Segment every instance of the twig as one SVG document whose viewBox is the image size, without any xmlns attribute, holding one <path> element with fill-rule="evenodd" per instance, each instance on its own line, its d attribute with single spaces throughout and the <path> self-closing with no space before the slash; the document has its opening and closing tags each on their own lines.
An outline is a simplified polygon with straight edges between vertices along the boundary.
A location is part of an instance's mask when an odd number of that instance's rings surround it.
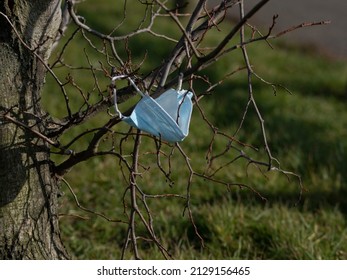
<svg viewBox="0 0 347 280">
<path fill-rule="evenodd" d="M 191 190 L 190 190 L 193 179 L 194 174 L 196 174 L 193 169 L 189 161 L 189 158 L 179 144 L 176 144 L 176 146 L 180 152 L 184 159 L 186 164 L 189 171 L 189 176 L 187 181 L 186 192 L 186 203 L 184 211 L 188 211 L 188 216 L 194 229 L 196 235 L 199 239 L 202 247 L 204 247 L 204 240 L 202 236 L 200 234 L 198 228 L 195 223 L 192 210 L 191 207 Z"/>
<path fill-rule="evenodd" d="M 244 26 L 242 26 L 241 29 L 240 33 L 241 47 L 244 58 L 248 71 L 248 83 L 249 101 L 253 106 L 256 112 L 261 129 L 263 137 L 263 140 L 266 152 L 268 156 L 268 170 L 270 170 L 272 166 L 272 161 L 274 160 L 279 161 L 272 156 L 270 148 L 268 144 L 264 120 L 256 102 L 254 98 L 253 92 L 252 81 L 253 70 L 251 65 L 249 59 L 246 47 L 243 43 L 245 39 L 244 30 Z M 244 1 L 242 0 L 240 2 L 240 15 L 241 19 L 244 18 Z"/>
<path fill-rule="evenodd" d="M 68 188 L 73 197 L 75 202 L 78 207 L 79 208 L 84 211 L 98 216 L 106 220 L 107 221 L 117 223 L 126 223 L 125 221 L 112 219 L 103 214 L 87 208 L 81 205 L 77 197 L 77 196 L 70 185 L 65 178 L 62 177 L 60 178 Z"/>
<path fill-rule="evenodd" d="M 133 156 L 133 160 L 130 177 L 130 187 L 129 185 L 130 190 L 131 206 L 131 210 L 129 222 L 129 227 L 130 237 L 133 247 L 134 255 L 136 259 L 140 259 L 139 253 L 138 250 L 136 232 L 136 226 L 135 219 L 136 215 L 139 211 L 137 203 L 136 191 L 136 187 L 137 183 L 136 182 L 136 178 L 138 171 L 138 165 L 139 149 L 141 141 L 141 137 L 140 134 L 137 134 L 134 144 Z"/>
<path fill-rule="evenodd" d="M 325 21 L 309 22 L 304 22 L 300 24 L 294 26 L 280 32 L 273 36 L 269 36 L 269 38 L 277 38 L 295 30 L 298 29 L 306 27 L 310 27 L 320 25 L 326 25 L 331 23 L 330 19 Z"/>
</svg>

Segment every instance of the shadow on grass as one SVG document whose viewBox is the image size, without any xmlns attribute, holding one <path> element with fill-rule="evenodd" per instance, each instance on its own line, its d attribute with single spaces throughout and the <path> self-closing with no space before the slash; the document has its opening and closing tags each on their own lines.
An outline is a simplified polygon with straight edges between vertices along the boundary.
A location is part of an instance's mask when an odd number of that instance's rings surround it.
<svg viewBox="0 0 347 280">
<path fill-rule="evenodd" d="M 276 96 L 272 95 L 270 89 L 255 83 L 254 88 L 258 105 L 263 115 L 268 135 L 268 139 L 272 152 L 281 162 L 282 166 L 302 176 L 304 186 L 308 191 L 304 193 L 298 206 L 310 211 L 314 211 L 321 207 L 338 208 L 347 218 L 347 172 L 346 154 L 347 146 L 347 132 L 344 124 L 347 120 L 347 115 L 340 112 L 336 100 L 313 96 L 291 95 L 280 93 Z M 242 116 L 248 97 L 244 85 L 234 83 L 231 90 L 225 89 L 215 102 L 219 109 L 212 115 L 213 122 L 222 130 L 230 130 L 230 119 L 235 124 Z M 243 126 L 242 132 L 239 136 L 241 141 L 247 142 L 248 139 L 254 139 L 255 145 L 262 146 L 262 137 L 257 117 L 253 108 L 250 109 Z M 268 199 L 268 203 L 279 202 L 293 204 L 299 199 L 298 191 L 282 186 L 276 189 L 262 191 L 262 195 Z M 247 194 L 248 199 L 243 199 L 242 203 L 252 203 L 257 202 L 264 203 L 259 199 L 249 199 L 249 194 Z"/>
</svg>

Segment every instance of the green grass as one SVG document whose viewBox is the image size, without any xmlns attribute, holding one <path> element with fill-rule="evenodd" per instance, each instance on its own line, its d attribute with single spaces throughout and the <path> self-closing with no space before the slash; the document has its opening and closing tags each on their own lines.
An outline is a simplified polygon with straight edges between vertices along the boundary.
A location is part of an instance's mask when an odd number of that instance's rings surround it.
<svg viewBox="0 0 347 280">
<path fill-rule="evenodd" d="M 279 88 L 275 96 L 271 87 L 254 78 L 254 94 L 264 118 L 272 154 L 281 162 L 281 168 L 301 174 L 305 190 L 299 203 L 300 189 L 296 177 L 287 177 L 279 173 L 271 172 L 263 174 L 254 166 L 247 167 L 245 161 L 240 160 L 221 170 L 218 174 L 219 179 L 244 183 L 255 189 L 268 199 L 266 203 L 250 190 L 224 186 L 195 177 L 190 187 L 193 216 L 200 235 L 204 238 L 204 248 L 184 210 L 184 200 L 177 198 L 152 199 L 148 201 L 153 215 L 155 229 L 162 242 L 176 259 L 347 259 L 347 234 L 346 230 L 347 200 L 346 150 L 347 146 L 347 114 L 346 110 L 347 64 L 331 60 L 306 49 L 287 45 L 285 41 L 274 42 L 274 51 L 263 43 L 257 43 L 249 47 L 249 56 L 256 72 L 266 80 L 286 86 L 293 94 Z M 126 224 L 109 222 L 99 217 L 83 211 L 76 206 L 73 198 L 66 186 L 62 183 L 61 220 L 62 237 L 74 259 L 119 259 L 127 228 Z M 101 158 L 95 158 L 75 166 L 66 178 L 74 190 L 82 205 L 113 218 L 126 220 L 122 199 L 127 183 L 123 176 L 117 159 L 109 156 Z M 212 96 L 205 96 L 200 104 L 209 120 L 222 131 L 232 134 L 238 126 L 247 100 L 246 72 L 242 71 L 232 76 L 216 89 Z M 185 195 L 188 179 L 187 165 L 176 149 L 171 162 L 174 184 L 171 188 L 156 164 L 154 142 L 144 137 L 140 155 L 142 177 L 137 178 L 139 185 L 148 194 L 172 193 Z M 181 145 L 190 157 L 193 169 L 202 173 L 206 167 L 205 155 L 212 134 L 195 107 L 191 124 L 190 134 Z M 129 43 L 136 64 L 147 57 L 140 70 L 143 75 L 157 64 L 170 50 L 171 42 L 163 47 L 164 41 L 151 37 L 141 36 L 140 42 L 135 39 Z M 80 6 L 79 13 L 86 15 L 87 22 L 102 31 L 110 32 L 116 23 L 114 15 L 122 9 L 108 5 L 113 1 L 98 1 L 98 17 L 94 16 L 95 8 L 92 0 Z M 67 47 L 65 63 L 88 67 L 86 53 L 95 67 L 100 67 L 99 61 L 104 61 L 103 56 L 97 54 L 86 44 L 81 35 L 76 35 L 76 42 Z M 235 52 L 203 72 L 212 82 L 216 82 L 227 73 L 237 69 L 242 63 L 240 52 Z M 47 110 L 57 117 L 65 116 L 62 95 L 49 77 L 43 98 Z M 237 139 L 262 148 L 261 134 L 254 111 L 250 111 Z M 61 69 L 57 69 L 57 74 L 63 81 L 69 72 L 97 101 L 98 95 L 90 70 Z M 103 114 L 72 130 L 60 140 L 64 143 L 87 128 L 95 127 L 107 121 L 107 115 Z M 153 245 L 141 241 L 139 245 L 141 256 L 146 259 L 161 259 L 161 254 Z M 157 30 L 175 36 L 177 28 L 164 17 Z M 215 161 L 214 169 L 229 162 L 236 154 L 232 150 Z M 223 151 L 228 142 L 220 136 L 214 144 L 214 153 Z M 79 106 L 81 99 L 71 88 L 68 92 L 75 111 Z M 97 71 L 100 88 L 105 89 L 109 82 L 101 71 Z M 131 28 L 136 27 L 136 12 L 126 18 Z M 78 151 L 87 145 L 90 138 L 85 138 L 73 148 Z M 251 149 L 243 148 L 257 158 L 264 159 L 264 152 L 255 153 Z M 210 39 L 211 45 L 220 39 L 220 32 L 216 32 Z M 125 132 L 129 129 L 124 123 L 114 129 Z M 124 149 L 131 152 L 133 141 L 124 144 Z M 168 168 L 168 162 L 162 157 L 163 168 Z M 206 86 L 202 83 L 195 87 L 202 91 Z M 162 147 L 165 152 L 170 153 L 170 147 Z M 64 158 L 52 157 L 57 163 Z M 129 104 L 121 106 L 124 110 Z M 133 256 L 128 252 L 127 257 Z"/>
</svg>

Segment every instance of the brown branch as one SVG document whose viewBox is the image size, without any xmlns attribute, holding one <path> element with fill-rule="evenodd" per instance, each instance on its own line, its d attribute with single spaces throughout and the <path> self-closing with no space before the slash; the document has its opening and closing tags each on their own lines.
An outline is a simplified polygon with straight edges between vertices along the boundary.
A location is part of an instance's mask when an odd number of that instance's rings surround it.
<svg viewBox="0 0 347 280">
<path fill-rule="evenodd" d="M 84 30 L 103 40 L 110 41 L 108 42 L 123 41 L 129 39 L 129 38 L 140 34 L 149 32 L 151 29 L 157 16 L 158 16 L 159 12 L 153 12 L 152 10 L 150 20 L 147 26 L 148 27 L 141 28 L 142 23 L 146 21 L 145 20 L 144 18 L 138 29 L 134 31 L 123 36 L 117 36 L 107 35 L 94 29 L 82 22 L 80 17 L 75 13 L 73 8 L 74 4 L 72 0 L 67 0 L 68 7 L 70 15 L 75 24 Z M 111 34 L 113 33 L 112 31 Z"/>
<path fill-rule="evenodd" d="M 203 57 L 200 58 L 200 62 L 196 65 L 201 65 L 209 61 L 218 55 L 230 41 L 244 25 L 247 21 L 263 7 L 269 0 L 262 0 L 256 5 L 245 15 L 244 15 L 231 31 L 227 34 L 220 44 L 212 51 L 208 54 Z"/>
<path fill-rule="evenodd" d="M 191 207 L 191 186 L 193 179 L 194 175 L 196 174 L 192 167 L 190 163 L 190 159 L 189 158 L 179 144 L 176 144 L 176 146 L 180 152 L 184 159 L 187 167 L 189 171 L 189 176 L 187 181 L 186 192 L 186 203 L 185 207 L 184 212 L 187 211 L 188 212 L 188 216 L 194 229 L 196 235 L 199 239 L 202 247 L 204 247 L 204 240 L 202 236 L 200 234 L 198 228 L 195 223 L 193 213 Z"/>
<path fill-rule="evenodd" d="M 55 166 L 53 171 L 54 173 L 57 177 L 61 177 L 68 172 L 69 172 L 72 167 L 91 158 L 100 156 L 111 155 L 115 156 L 120 159 L 123 163 L 128 164 L 127 162 L 121 154 L 113 151 L 114 150 L 108 151 L 97 151 L 96 147 L 90 145 L 87 149 L 80 152 L 73 152 L 68 159 L 56 166 Z"/>
<path fill-rule="evenodd" d="M 325 21 L 311 22 L 304 22 L 300 24 L 293 26 L 287 29 L 280 32 L 273 36 L 269 37 L 270 38 L 277 38 L 295 30 L 302 28 L 315 26 L 320 25 L 326 25 L 331 23 L 331 21 L 329 20 Z"/>
<path fill-rule="evenodd" d="M 331 21 L 306 22 L 287 28 L 274 35 L 271 35 L 273 31 L 274 25 L 276 22 L 276 16 L 274 16 L 272 25 L 269 28 L 268 33 L 259 37 L 253 38 L 248 39 L 250 40 L 246 40 L 241 44 L 237 44 L 231 47 L 226 49 L 217 56 L 216 59 L 218 59 L 227 54 L 237 49 L 239 49 L 243 46 L 245 46 L 258 41 L 266 41 L 280 37 L 285 35 L 290 32 L 294 31 L 301 28 L 305 28 L 320 25 L 326 25 L 331 23 Z"/>
<path fill-rule="evenodd" d="M 219 55 L 225 47 L 237 33 L 246 22 L 266 4 L 270 0 L 262 0 L 249 11 L 233 28 L 224 38 L 219 44 L 216 48 L 206 55 L 199 58 L 197 62 L 193 66 L 189 68 L 185 71 L 183 73 L 184 78 L 188 77 L 191 75 L 196 73 L 205 68 L 217 60 Z M 178 82 L 178 77 L 176 76 L 165 85 L 165 89 L 171 87 Z M 196 30 L 198 35 L 202 31 L 206 29 L 206 22 L 201 26 L 203 30 L 200 30 L 198 27 Z M 218 12 L 217 17 L 222 15 L 221 11 Z"/>
<path fill-rule="evenodd" d="M 136 231 L 136 215 L 140 212 L 137 204 L 136 185 L 137 187 L 136 179 L 138 172 L 138 167 L 139 149 L 141 141 L 141 137 L 140 134 L 137 134 L 134 144 L 133 157 L 133 161 L 131 169 L 130 178 L 130 185 L 129 187 L 130 191 L 131 207 L 128 228 L 129 235 L 131 240 L 135 259 L 140 259 L 139 253 L 138 251 Z M 124 250 L 126 249 L 125 247 Z"/>
<path fill-rule="evenodd" d="M 199 58 L 200 56 L 200 55 L 195 46 L 192 40 L 191 35 L 186 31 L 188 30 L 184 28 L 178 18 L 173 12 L 166 8 L 164 4 L 157 0 L 154 1 L 163 8 L 171 17 L 175 22 L 183 34 L 186 41 L 188 42 L 191 49 L 196 57 Z M 199 1 L 198 6 L 198 8 L 201 3 L 201 2 L 205 2 L 206 0 L 204 1 Z"/>
<path fill-rule="evenodd" d="M 130 171 L 130 184 L 128 188 L 130 192 L 130 200 L 131 206 L 129 218 L 127 239 L 123 247 L 122 252 L 122 259 L 124 256 L 130 240 L 133 250 L 135 259 L 140 259 L 138 248 L 137 240 L 138 238 L 136 230 L 137 227 L 136 222 L 136 216 L 138 216 L 145 227 L 150 237 L 149 239 L 143 238 L 148 241 L 153 241 L 161 252 L 165 258 L 171 258 L 171 256 L 166 249 L 165 249 L 156 236 L 153 226 L 153 220 L 152 215 L 148 206 L 146 202 L 146 195 L 142 192 L 141 188 L 137 184 L 137 177 L 139 173 L 138 169 L 139 163 L 139 153 L 141 142 L 141 136 L 138 130 L 134 143 L 134 147 L 132 157 L 132 165 Z M 137 201 L 138 199 L 138 191 L 140 194 L 140 199 L 144 206 L 146 210 L 148 218 L 148 222 L 141 211 Z"/>
<path fill-rule="evenodd" d="M 160 95 L 164 90 L 164 88 L 168 88 L 174 86 L 178 81 L 178 79 L 174 79 L 167 83 L 166 84 L 166 80 L 169 74 L 173 72 L 180 67 L 186 55 L 187 57 L 185 40 L 186 36 L 183 34 L 179 41 L 173 49 L 168 57 L 161 66 L 159 66 L 157 70 L 152 72 L 146 79 L 151 85 L 157 76 L 161 77 L 158 89 L 154 95 L 156 97 Z M 233 3 L 234 1 L 230 0 L 224 1 L 219 5 L 213 9 L 213 17 L 211 16 L 196 28 L 192 30 L 194 25 L 199 18 L 199 14 L 205 1 L 204 0 L 200 0 L 194 11 L 190 20 L 187 25 L 186 29 L 186 33 L 191 36 L 191 40 L 197 44 L 202 40 L 207 31 L 214 27 L 216 22 L 219 22 L 221 18 L 224 18 L 226 11 L 227 7 L 227 3 Z M 184 78 L 189 77 L 193 72 L 193 71 L 185 73 Z"/>
<path fill-rule="evenodd" d="M 81 205 L 79 201 L 77 196 L 74 191 L 70 185 L 67 181 L 67 180 L 62 177 L 61 178 L 61 179 L 68 188 L 74 199 L 76 206 L 85 212 L 98 216 L 104 219 L 109 222 L 118 223 L 126 223 L 125 221 L 114 219 L 108 217 L 102 213 L 92 210 Z"/>
<path fill-rule="evenodd" d="M 265 148 L 265 150 L 268 156 L 268 170 L 270 170 L 271 169 L 273 160 L 278 161 L 272 156 L 270 148 L 268 144 L 268 143 L 265 126 L 264 124 L 264 120 L 256 102 L 254 98 L 253 92 L 252 81 L 253 70 L 251 65 L 249 59 L 246 47 L 243 43 L 245 39 L 244 29 L 244 25 L 243 25 L 240 32 L 241 48 L 243 54 L 244 60 L 246 64 L 248 72 L 248 86 L 249 100 L 256 112 L 257 116 L 261 129 L 263 137 L 263 141 Z M 240 15 L 241 19 L 244 18 L 244 4 L 243 0 L 241 0 L 240 3 Z"/>
</svg>

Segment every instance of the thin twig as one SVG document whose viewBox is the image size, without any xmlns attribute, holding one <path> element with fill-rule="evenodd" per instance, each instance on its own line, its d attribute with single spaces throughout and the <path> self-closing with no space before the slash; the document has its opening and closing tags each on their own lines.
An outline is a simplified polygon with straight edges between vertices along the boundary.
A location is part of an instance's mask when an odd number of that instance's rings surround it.
<svg viewBox="0 0 347 280">
<path fill-rule="evenodd" d="M 243 43 L 245 39 L 244 28 L 245 30 L 244 24 L 241 28 L 240 33 L 241 47 L 244 59 L 245 62 L 248 70 L 248 82 L 249 102 L 253 104 L 252 105 L 254 109 L 256 112 L 261 129 L 263 137 L 263 140 L 266 152 L 268 156 L 268 170 L 270 170 L 271 169 L 273 160 L 278 161 L 272 156 L 270 148 L 268 144 L 266 130 L 264 122 L 265 122 L 254 98 L 252 83 L 252 79 L 253 71 L 252 67 L 250 63 L 246 47 Z M 241 19 L 243 19 L 245 15 L 244 14 L 244 1 L 242 0 L 240 2 L 240 15 Z"/>
<path fill-rule="evenodd" d="M 62 177 L 60 178 L 68 188 L 74 199 L 76 205 L 82 210 L 91 214 L 96 215 L 104 219 L 109 222 L 120 223 L 127 223 L 124 221 L 116 219 L 112 219 L 101 213 L 87 208 L 81 205 L 74 191 L 68 182 L 65 178 Z"/>
</svg>

